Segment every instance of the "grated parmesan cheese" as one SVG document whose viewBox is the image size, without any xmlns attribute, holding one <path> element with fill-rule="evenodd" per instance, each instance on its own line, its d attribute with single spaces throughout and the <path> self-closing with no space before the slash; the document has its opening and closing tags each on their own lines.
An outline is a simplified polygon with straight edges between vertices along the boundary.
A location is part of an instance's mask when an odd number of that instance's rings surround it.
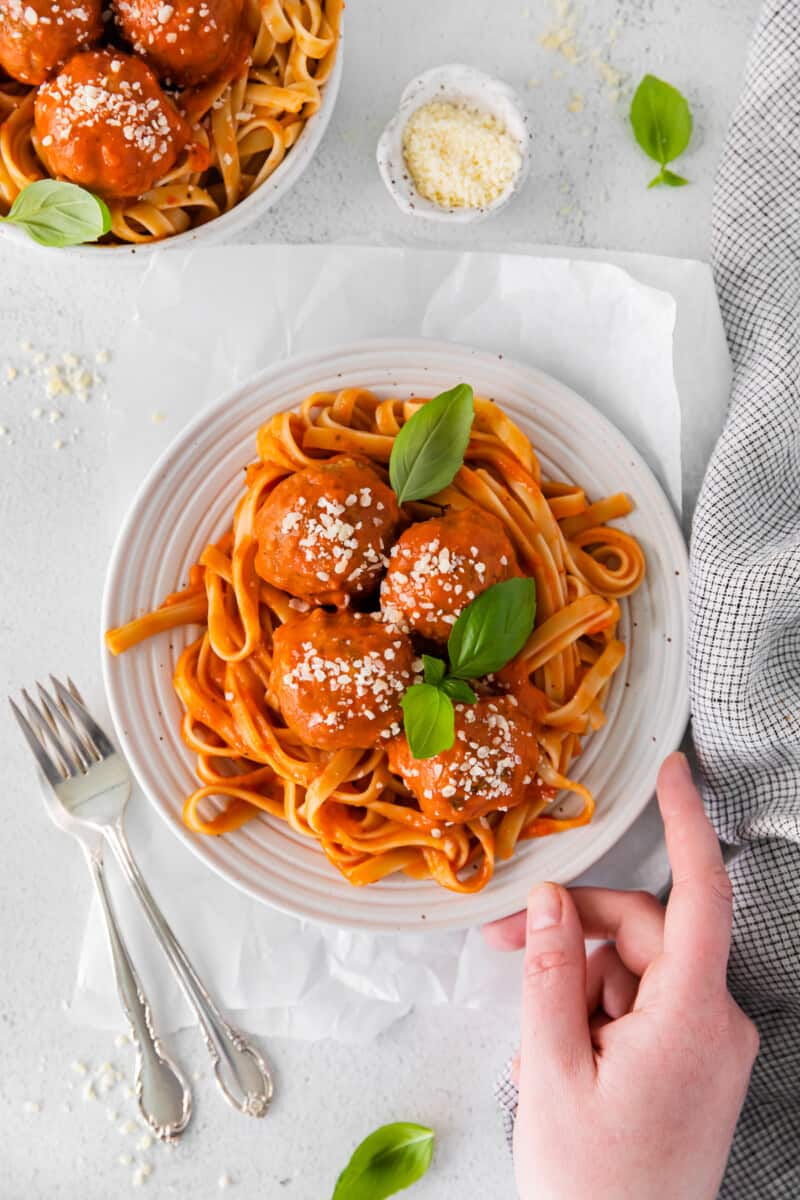
<svg viewBox="0 0 800 1200">
<path fill-rule="evenodd" d="M 495 201 L 509 188 L 521 167 L 522 157 L 518 144 L 494 115 L 477 109 L 442 101 L 436 101 L 418 108 L 408 120 L 403 135 L 403 151 L 406 163 L 418 192 L 427 199 L 445 208 L 483 208 Z"/>
</svg>

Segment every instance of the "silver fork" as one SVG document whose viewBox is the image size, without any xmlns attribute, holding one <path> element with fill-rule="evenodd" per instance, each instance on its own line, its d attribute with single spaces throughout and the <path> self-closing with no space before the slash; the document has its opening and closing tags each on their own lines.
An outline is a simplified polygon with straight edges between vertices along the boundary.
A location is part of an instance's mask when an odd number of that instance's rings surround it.
<svg viewBox="0 0 800 1200">
<path fill-rule="evenodd" d="M 225 1019 L 196 972 L 155 901 L 134 860 L 123 827 L 123 813 L 132 788 L 128 766 L 90 714 L 71 679 L 66 686 L 51 675 L 53 695 L 38 684 L 40 707 L 23 691 L 26 715 L 10 700 L 18 722 L 53 792 L 49 811 L 56 823 L 79 835 L 87 833 L 110 845 L 159 942 L 187 999 L 196 1013 L 219 1087 L 228 1102 L 239 1111 L 257 1117 L 265 1115 L 274 1091 L 271 1073 L 259 1052 Z M 110 914 L 99 847 L 95 847 L 90 861 L 106 914 Z M 157 1058 L 183 1085 L 188 1101 L 188 1086 L 160 1049 Z M 118 944 L 127 960 L 119 935 L 112 937 L 112 948 Z M 134 988 L 144 1004 L 138 980 Z M 190 1117 L 187 1109 L 183 1128 Z"/>
<path fill-rule="evenodd" d="M 187 1126 L 192 1111 L 191 1094 L 186 1078 L 164 1050 L 153 1026 L 150 1005 L 134 967 L 117 922 L 106 882 L 103 860 L 103 837 L 100 831 L 73 814 L 71 806 L 63 802 L 59 793 L 74 776 L 74 760 L 50 723 L 23 690 L 24 701 L 31 720 L 26 719 L 13 700 L 8 701 L 44 775 L 51 787 L 44 795 L 47 813 L 58 827 L 74 836 L 81 846 L 92 876 L 105 918 L 118 992 L 136 1050 L 135 1091 L 140 1112 L 153 1132 L 166 1143 L 175 1140 Z M 80 740 L 80 762 L 87 762 L 88 746 Z"/>
</svg>

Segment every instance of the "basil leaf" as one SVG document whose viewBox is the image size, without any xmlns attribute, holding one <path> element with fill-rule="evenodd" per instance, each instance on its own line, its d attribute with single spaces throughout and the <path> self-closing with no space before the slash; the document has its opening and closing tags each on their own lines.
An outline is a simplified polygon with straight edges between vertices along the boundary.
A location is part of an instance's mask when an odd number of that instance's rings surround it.
<svg viewBox="0 0 800 1200">
<path fill-rule="evenodd" d="M 404 728 L 412 755 L 416 759 L 426 759 L 451 748 L 455 739 L 454 712 L 451 700 L 435 686 L 424 683 L 414 685 L 407 689 L 401 701 L 404 715 Z"/>
<path fill-rule="evenodd" d="M 440 690 L 442 691 L 452 699 L 458 702 L 473 704 L 477 702 L 477 697 L 474 691 L 464 680 L 447 676 L 440 684 Z"/>
<path fill-rule="evenodd" d="M 448 643 L 451 675 L 467 679 L 477 678 L 498 670 L 513 658 L 525 644 L 533 627 L 536 609 L 536 590 L 534 580 L 527 578 L 514 578 L 491 586 L 464 609 L 453 626 Z"/>
<path fill-rule="evenodd" d="M 636 141 L 648 156 L 663 167 L 683 153 L 690 141 L 692 130 L 692 118 L 687 101 L 679 91 L 664 81 L 650 74 L 644 76 L 633 97 L 630 112 L 630 119 Z M 662 182 L 672 186 L 680 186 L 688 181 L 663 170 L 650 184 L 650 188 Z"/>
<path fill-rule="evenodd" d="M 433 1151 L 434 1134 L 431 1129 L 413 1123 L 400 1122 L 379 1127 L 359 1145 L 337 1181 L 332 1200 L 383 1200 L 410 1186 L 424 1175 L 430 1165 Z"/>
<path fill-rule="evenodd" d="M 436 686 L 441 682 L 445 675 L 446 671 L 446 665 L 444 661 L 435 657 L 423 653 L 422 657 L 424 669 L 424 683 Z"/>
<path fill-rule="evenodd" d="M 451 483 L 463 462 L 474 417 L 473 390 L 468 384 L 460 384 L 424 404 L 403 426 L 395 439 L 389 462 L 390 482 L 400 503 L 430 497 Z"/>
<path fill-rule="evenodd" d="M 660 177 L 661 181 L 671 187 L 679 187 L 687 185 L 690 182 L 685 178 L 663 167 Z"/>
<path fill-rule="evenodd" d="M 47 179 L 36 181 L 23 189 L 15 199 L 7 217 L 0 218 L 25 230 L 31 238 L 40 244 L 51 247 L 63 247 L 95 241 L 111 229 L 111 215 L 105 202 L 75 184 Z"/>
</svg>

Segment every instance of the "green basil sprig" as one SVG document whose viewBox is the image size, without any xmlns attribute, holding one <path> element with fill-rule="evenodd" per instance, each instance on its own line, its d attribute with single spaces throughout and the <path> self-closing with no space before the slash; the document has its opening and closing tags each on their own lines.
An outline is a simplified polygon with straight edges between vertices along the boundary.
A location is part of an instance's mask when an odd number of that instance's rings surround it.
<svg viewBox="0 0 800 1200">
<path fill-rule="evenodd" d="M 401 700 L 404 719 L 404 726 L 413 758 L 422 759 L 430 758 L 453 745 L 455 734 L 454 720 L 455 716 L 452 701 L 440 687 L 424 682 L 408 688 Z"/>
<path fill-rule="evenodd" d="M 383 1200 L 410 1186 L 424 1175 L 430 1165 L 433 1151 L 434 1134 L 431 1129 L 413 1123 L 399 1122 L 380 1127 L 367 1137 L 357 1148 L 337 1181 L 332 1200 Z"/>
<path fill-rule="evenodd" d="M 684 186 L 688 183 L 687 179 L 667 169 L 667 165 L 681 154 L 688 146 L 692 131 L 692 119 L 688 103 L 683 95 L 671 85 L 652 75 L 646 74 L 640 83 L 633 97 L 630 112 L 630 118 L 636 140 L 648 156 L 662 166 L 659 174 L 650 181 L 648 187 L 652 188 L 662 183 L 674 187 Z"/>
<path fill-rule="evenodd" d="M 430 497 L 451 483 L 463 462 L 474 417 L 473 389 L 468 384 L 459 384 L 424 404 L 403 426 L 394 441 L 389 464 L 390 482 L 400 504 Z"/>
<path fill-rule="evenodd" d="M 25 187 L 15 199 L 7 216 L 0 220 L 20 227 L 34 240 L 44 246 L 61 248 L 96 241 L 111 229 L 111 215 L 104 201 L 75 184 L 48 179 L 34 182 Z"/>
<path fill-rule="evenodd" d="M 513 578 L 501 583 L 494 585 L 482 593 L 462 611 L 452 629 L 448 642 L 448 653 L 450 660 L 450 674 L 462 678 L 476 678 L 497 671 L 513 658 L 525 643 L 532 629 L 536 610 L 536 590 L 534 580 L 527 578 Z"/>
<path fill-rule="evenodd" d="M 451 748 L 455 739 L 453 702 L 476 703 L 476 694 L 466 681 L 490 674 L 504 667 L 524 646 L 533 628 L 536 611 L 536 587 L 531 578 L 514 578 L 491 586 L 462 611 L 452 629 L 447 646 L 449 665 L 435 656 L 423 655 L 424 682 L 408 688 L 402 699 L 405 732 L 413 758 L 426 759 Z"/>
</svg>

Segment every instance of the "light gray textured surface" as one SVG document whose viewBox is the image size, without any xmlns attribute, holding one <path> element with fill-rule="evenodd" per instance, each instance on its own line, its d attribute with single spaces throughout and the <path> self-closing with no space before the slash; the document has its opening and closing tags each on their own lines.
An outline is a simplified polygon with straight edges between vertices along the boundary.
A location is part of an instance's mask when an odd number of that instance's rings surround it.
<svg viewBox="0 0 800 1200">
<path fill-rule="evenodd" d="M 321 152 L 296 190 L 242 239 L 365 241 L 493 249 L 554 242 L 705 257 L 713 172 L 737 89 L 758 0 L 603 0 L 579 7 L 578 41 L 586 50 L 599 49 L 615 25 L 620 32 L 603 59 L 636 79 L 649 68 L 685 90 L 696 114 L 696 137 L 680 168 L 693 182 L 687 189 L 645 191 L 650 166 L 629 138 L 624 103 L 613 104 L 590 59 L 577 67 L 539 45 L 538 37 L 553 25 L 550 3 L 350 0 L 346 16 L 347 59 L 340 101 Z M 5 818 L 0 860 L 0 938 L 4 966 L 0 980 L 0 1126 L 4 1134 L 0 1181 L 2 1200 L 95 1200 L 132 1195 L 132 1167 L 116 1162 L 126 1152 L 155 1166 L 145 1185 L 154 1196 L 205 1200 L 216 1195 L 325 1200 L 352 1146 L 376 1124 L 401 1117 L 431 1123 L 440 1134 L 434 1169 L 412 1194 L 416 1200 L 510 1200 L 515 1191 L 491 1095 L 492 1077 L 514 1042 L 514 1030 L 496 1028 L 490 1015 L 418 1013 L 367 1048 L 279 1043 L 270 1047 L 279 1070 L 279 1097 L 267 1122 L 251 1123 L 222 1107 L 205 1079 L 198 1082 L 196 1121 L 178 1151 L 136 1150 L 138 1135 L 117 1132 L 127 1115 L 121 1086 L 100 1101 L 81 1101 L 83 1078 L 70 1068 L 74 1059 L 129 1067 L 128 1052 L 93 1032 L 70 1027 L 60 1006 L 69 994 L 90 885 L 80 855 L 44 820 L 19 739 L 2 711 L 0 728 L 5 770 Z M 14 689 L 55 667 L 88 682 L 89 699 L 100 702 L 97 638 L 101 584 L 111 540 L 126 499 L 115 486 L 115 464 L 104 455 L 106 403 L 99 396 L 85 407 L 65 399 L 62 423 L 31 422 L 32 407 L 51 408 L 37 378 L 1 386 L 6 362 L 23 365 L 19 342 L 27 338 L 53 355 L 112 347 L 128 313 L 138 271 L 89 266 L 79 274 L 64 259 L 20 256 L 3 245 L 0 344 L 0 421 L 11 433 L 0 441 L 0 690 Z M 393 205 L 374 167 L 374 144 L 409 77 L 446 59 L 471 62 L 515 84 L 531 108 L 534 132 L 532 176 L 516 202 L 493 221 L 462 231 L 408 222 Z M 139 417 L 156 454 L 173 432 L 150 422 L 151 408 L 143 395 Z M 194 1031 L 177 1039 L 182 1059 L 207 1074 Z M 80 427 L 75 443 L 55 452 L 52 441 Z M 576 92 L 584 98 L 582 113 L 567 110 Z M 227 1172 L 234 1184 L 221 1194 L 217 1179 Z"/>
</svg>

